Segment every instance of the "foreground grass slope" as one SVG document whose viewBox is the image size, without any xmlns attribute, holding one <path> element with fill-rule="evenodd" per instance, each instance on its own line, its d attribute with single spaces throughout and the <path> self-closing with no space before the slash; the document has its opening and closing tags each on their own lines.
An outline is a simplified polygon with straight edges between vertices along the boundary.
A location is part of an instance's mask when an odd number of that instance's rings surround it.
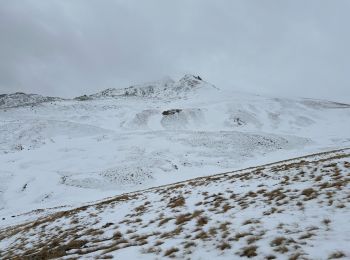
<svg viewBox="0 0 350 260">
<path fill-rule="evenodd" d="M 241 257 L 254 257 L 258 259 L 330 259 L 350 257 L 350 149 L 344 149 L 276 163 L 234 172 L 199 178 L 188 181 L 126 194 L 94 204 L 67 211 L 60 212 L 41 218 L 36 221 L 0 230 L 0 259 L 47 259 L 51 258 L 74 259 L 78 258 L 97 259 L 115 258 L 119 259 L 140 257 L 154 259 L 168 257 L 183 259 L 233 259 Z"/>
</svg>

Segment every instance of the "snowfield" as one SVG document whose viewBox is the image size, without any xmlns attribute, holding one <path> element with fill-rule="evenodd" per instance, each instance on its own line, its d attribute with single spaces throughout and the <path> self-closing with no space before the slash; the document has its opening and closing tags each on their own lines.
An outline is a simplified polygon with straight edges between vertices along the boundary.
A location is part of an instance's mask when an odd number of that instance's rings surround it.
<svg viewBox="0 0 350 260">
<path fill-rule="evenodd" d="M 350 221 L 350 149 L 343 149 L 265 165 L 191 180 L 121 195 L 99 202 L 41 217 L 39 211 L 30 213 L 36 220 L 0 230 L 0 256 L 4 259 L 74 259 L 78 258 L 89 259 L 160 259 L 169 257 L 179 259 L 226 259 L 245 258 L 268 259 L 348 259 L 350 255 Z"/>
<path fill-rule="evenodd" d="M 350 147 L 350 105 L 321 100 L 272 97 L 248 94 L 235 91 L 224 91 L 196 76 L 186 75 L 178 81 L 167 78 L 156 82 L 133 86 L 122 89 L 107 89 L 98 93 L 70 99 L 47 97 L 31 94 L 17 93 L 0 96 L 0 228 L 6 228 L 65 210 L 72 209 L 109 197 L 222 172 L 228 172 L 314 153 Z M 14 244 L 9 240 L 2 240 L 1 245 L 4 255 Z M 139 254 L 132 249 L 124 249 L 119 254 Z M 212 183 L 212 192 L 225 191 Z M 200 258 L 194 251 L 190 258 Z M 311 249 L 304 254 L 314 254 Z M 213 258 L 221 255 L 214 253 Z M 347 168 L 341 168 L 346 174 Z"/>
</svg>

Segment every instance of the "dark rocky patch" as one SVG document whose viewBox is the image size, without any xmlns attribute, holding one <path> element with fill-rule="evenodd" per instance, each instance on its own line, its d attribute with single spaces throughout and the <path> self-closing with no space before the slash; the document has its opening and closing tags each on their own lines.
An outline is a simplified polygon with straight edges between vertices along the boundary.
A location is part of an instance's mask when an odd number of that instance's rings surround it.
<svg viewBox="0 0 350 260">
<path fill-rule="evenodd" d="M 162 115 L 167 115 L 165 116 L 169 115 L 173 115 L 177 113 L 179 113 L 183 110 L 181 109 L 172 109 L 168 110 L 164 111 L 163 110 Z"/>
</svg>

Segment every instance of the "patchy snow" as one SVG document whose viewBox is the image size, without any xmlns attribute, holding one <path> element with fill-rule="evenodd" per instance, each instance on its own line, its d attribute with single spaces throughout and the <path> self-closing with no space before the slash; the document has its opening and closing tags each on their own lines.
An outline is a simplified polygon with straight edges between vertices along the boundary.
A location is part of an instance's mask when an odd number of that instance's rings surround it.
<svg viewBox="0 0 350 260">
<path fill-rule="evenodd" d="M 60 211 L 43 217 L 40 211 L 29 214 L 35 220 L 0 230 L 0 256 L 5 260 L 13 257 L 43 259 L 47 258 L 64 259 L 76 258 L 91 259 L 160 259 L 169 257 L 179 259 L 229 259 L 244 258 L 269 259 L 349 259 L 350 227 L 349 223 L 350 215 L 350 149 L 343 149 L 246 169 L 200 178 L 156 188 L 125 194 L 66 211 Z"/>
</svg>

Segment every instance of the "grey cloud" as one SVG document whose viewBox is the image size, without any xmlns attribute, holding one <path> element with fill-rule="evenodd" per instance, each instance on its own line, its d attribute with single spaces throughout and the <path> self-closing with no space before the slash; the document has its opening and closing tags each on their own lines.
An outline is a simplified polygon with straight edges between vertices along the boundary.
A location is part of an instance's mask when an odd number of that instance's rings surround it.
<svg viewBox="0 0 350 260">
<path fill-rule="evenodd" d="M 329 1 L 314 0 L 308 1 L 269 1 L 231 1 L 187 0 L 179 1 L 153 0 L 147 1 L 77 0 L 73 1 L 63 0 L 40 1 L 28 0 L 0 1 L 0 92 L 26 91 L 49 95 L 72 96 L 93 92 L 109 87 L 122 87 L 141 82 L 153 80 L 168 75 L 176 78 L 186 73 L 199 74 L 209 81 L 223 88 L 234 88 L 251 92 L 264 92 L 285 95 L 327 98 L 350 102 L 350 92 L 348 71 L 350 66 L 350 34 L 348 13 L 350 4 L 347 0 Z"/>
</svg>

